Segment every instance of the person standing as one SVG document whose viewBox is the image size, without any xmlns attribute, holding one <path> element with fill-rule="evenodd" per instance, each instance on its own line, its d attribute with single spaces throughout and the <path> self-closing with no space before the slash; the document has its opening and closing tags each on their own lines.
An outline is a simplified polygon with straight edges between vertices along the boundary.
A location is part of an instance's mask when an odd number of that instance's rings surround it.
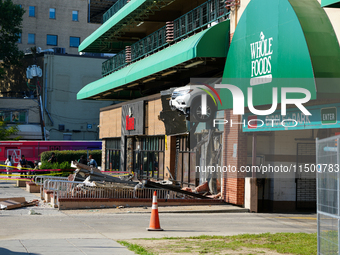
<svg viewBox="0 0 340 255">
<path fill-rule="evenodd" d="M 14 164 L 11 158 L 11 155 L 8 155 L 8 157 L 5 162 L 7 174 L 9 178 L 11 178 L 12 170 L 12 168 L 11 168 Z"/>
<path fill-rule="evenodd" d="M 97 168 L 98 166 L 96 160 L 95 162 L 95 158 L 94 160 L 92 154 L 90 154 L 89 157 L 89 164 L 92 168 L 93 167 Z"/>
<path fill-rule="evenodd" d="M 57 159 L 54 152 L 52 152 L 51 156 L 48 161 L 48 162 L 52 163 L 56 163 L 57 161 Z"/>
<path fill-rule="evenodd" d="M 21 166 L 20 177 L 24 177 L 23 178 L 27 177 L 25 173 L 25 171 L 27 169 L 25 169 L 27 166 L 27 159 L 26 161 L 24 154 L 23 156 L 22 154 L 21 159 L 19 162 L 20 166 Z M 24 167 L 25 170 L 22 170 Z"/>
<path fill-rule="evenodd" d="M 84 157 L 84 155 L 81 155 L 79 161 L 78 159 L 78 163 L 80 163 L 86 165 L 87 165 L 87 161 Z"/>
</svg>

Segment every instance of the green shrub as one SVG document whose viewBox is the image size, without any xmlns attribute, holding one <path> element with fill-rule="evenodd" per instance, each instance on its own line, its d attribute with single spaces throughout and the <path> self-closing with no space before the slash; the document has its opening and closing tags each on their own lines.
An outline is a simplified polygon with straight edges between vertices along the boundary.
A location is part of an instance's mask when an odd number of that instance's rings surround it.
<svg viewBox="0 0 340 255">
<path fill-rule="evenodd" d="M 66 161 L 65 162 L 57 163 L 59 162 L 53 163 L 52 163 L 45 161 L 44 163 L 43 161 L 40 167 L 40 169 L 71 169 L 71 163 Z"/>
<path fill-rule="evenodd" d="M 85 150 L 72 151 L 68 150 L 69 151 L 46 151 L 41 153 L 41 160 L 42 164 L 47 163 L 48 160 L 51 156 L 52 152 L 54 152 L 57 159 L 58 163 L 61 163 L 66 162 L 70 164 L 71 161 L 78 161 L 78 160 L 82 154 L 86 159 L 87 153 L 87 151 Z M 94 150 L 89 152 L 90 155 L 91 153 L 93 157 L 96 161 L 99 167 L 101 164 L 102 151 L 100 150 Z M 68 169 L 66 168 L 53 168 L 56 169 Z M 54 169 L 52 168 L 43 168 L 46 169 Z"/>
</svg>

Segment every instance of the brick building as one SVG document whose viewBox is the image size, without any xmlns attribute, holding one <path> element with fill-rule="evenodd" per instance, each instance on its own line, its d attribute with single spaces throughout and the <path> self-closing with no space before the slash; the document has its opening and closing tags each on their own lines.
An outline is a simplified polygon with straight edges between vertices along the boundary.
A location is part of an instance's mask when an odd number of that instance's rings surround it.
<svg viewBox="0 0 340 255">
<path fill-rule="evenodd" d="M 78 54 L 78 47 L 84 39 L 100 26 L 101 20 L 101 13 L 105 11 L 114 2 L 113 0 L 97 1 L 91 1 L 92 5 L 88 0 L 76 0 L 72 1 L 64 0 L 60 1 L 54 0 L 45 1 L 39 0 L 21 1 L 23 0 L 13 0 L 13 3 L 20 5 L 26 11 L 23 17 L 22 32 L 18 45 L 20 50 L 24 51 L 34 46 L 40 47 L 42 50 L 53 48 L 64 48 L 66 53 L 73 54 Z M 63 49 L 58 51 L 63 53 Z"/>
<path fill-rule="evenodd" d="M 160 179 L 172 178 L 189 187 L 201 184 L 212 177 L 196 172 L 196 166 L 207 164 L 206 152 L 211 149 L 217 156 L 214 163 L 221 166 L 231 165 L 238 169 L 249 166 L 269 165 L 286 167 L 291 165 L 314 164 L 315 158 L 314 144 L 316 136 L 328 136 L 337 132 L 337 126 L 325 126 L 316 118 L 311 126 L 306 125 L 306 118 L 292 107 L 288 111 L 291 118 L 299 123 L 298 128 L 267 129 L 239 124 L 219 126 L 212 137 L 215 142 L 204 142 L 211 127 L 209 123 L 199 124 L 193 136 L 202 141 L 199 149 L 190 147 L 191 133 L 190 125 L 183 116 L 171 115 L 172 121 L 165 122 L 164 129 L 153 127 L 163 125 L 170 97 L 162 93 L 172 88 L 185 86 L 194 78 L 212 78 L 223 77 L 222 84 L 234 84 L 247 97 L 249 87 L 255 91 L 254 104 L 256 109 L 267 109 L 271 107 L 272 87 L 281 89 L 284 85 L 276 79 L 289 79 L 288 87 L 303 87 L 311 93 L 311 99 L 307 105 L 318 112 L 324 108 L 338 108 L 336 96 L 340 87 L 338 80 L 331 80 L 332 86 L 314 82 L 319 78 L 339 78 L 339 9 L 329 9 L 327 4 L 312 0 L 299 3 L 293 0 L 268 1 L 264 0 L 218 1 L 146 1 L 120 1 L 106 13 L 103 25 L 80 44 L 79 51 L 118 53 L 102 65 L 103 78 L 87 85 L 77 93 L 77 99 L 110 100 L 124 100 L 128 102 L 100 109 L 100 136 L 104 142 L 103 159 L 108 169 L 135 171 L 142 177 Z M 290 211 L 315 207 L 315 176 L 287 175 L 280 177 L 251 175 L 238 171 L 219 174 L 216 179 L 221 183 L 221 197 L 227 202 L 244 206 L 252 211 Z M 249 110 L 247 100 L 233 100 L 230 90 L 221 88 L 220 93 L 222 100 L 215 117 L 233 123 L 242 123 L 258 117 L 259 121 L 266 122 Z M 243 114 L 235 113 L 232 109 L 237 103 L 242 104 Z M 267 69 L 255 68 L 257 61 L 267 61 Z M 259 54 L 267 60 L 257 59 L 255 51 L 250 52 L 257 45 Z M 158 159 L 156 172 L 153 161 L 154 157 Z M 222 154 L 218 153 L 217 145 L 222 148 Z M 309 14 L 303 10 L 313 10 Z M 248 77 L 255 71 L 255 76 Z M 324 106 L 326 102 L 333 105 Z M 165 160 L 160 162 L 161 155 Z M 268 76 L 262 77 L 263 72 Z"/>
</svg>

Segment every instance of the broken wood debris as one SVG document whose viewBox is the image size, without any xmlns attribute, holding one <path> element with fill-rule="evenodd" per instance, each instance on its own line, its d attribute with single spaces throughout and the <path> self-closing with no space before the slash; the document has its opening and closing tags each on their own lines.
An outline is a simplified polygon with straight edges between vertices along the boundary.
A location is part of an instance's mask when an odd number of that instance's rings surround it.
<svg viewBox="0 0 340 255">
<path fill-rule="evenodd" d="M 39 204 L 39 201 L 37 200 L 33 200 L 29 202 L 25 201 L 21 202 L 21 200 L 20 198 L 18 202 L 18 199 L 16 198 L 11 198 L 1 201 L 0 202 L 0 209 L 3 210 L 7 210 L 19 208 L 23 207 L 34 206 Z"/>
<path fill-rule="evenodd" d="M 195 193 L 189 191 L 183 190 L 179 187 L 172 185 L 153 182 L 149 180 L 144 180 L 143 183 L 144 187 L 151 188 L 158 188 L 165 189 L 177 192 L 186 195 L 197 198 L 206 199 L 212 199 L 209 197 L 205 196 Z"/>
<path fill-rule="evenodd" d="M 132 181 L 133 175 L 130 176 L 126 178 L 120 178 L 111 176 L 107 174 L 102 173 L 99 169 L 88 166 L 77 162 L 73 162 L 73 163 L 77 168 L 74 173 L 74 181 L 80 181 L 84 182 L 85 180 L 88 182 L 95 182 L 99 184 L 95 186 L 97 186 L 101 183 L 106 183 L 106 182 L 110 183 L 123 184 L 130 187 L 133 187 L 139 183 L 139 182 Z"/>
</svg>

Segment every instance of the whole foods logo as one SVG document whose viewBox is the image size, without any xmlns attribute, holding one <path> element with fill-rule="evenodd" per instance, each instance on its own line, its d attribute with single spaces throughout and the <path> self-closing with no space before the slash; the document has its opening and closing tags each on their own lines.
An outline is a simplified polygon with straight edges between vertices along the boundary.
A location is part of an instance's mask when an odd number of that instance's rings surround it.
<svg viewBox="0 0 340 255">
<path fill-rule="evenodd" d="M 272 82 L 272 71 L 271 60 L 273 52 L 272 45 L 273 41 L 272 37 L 265 40 L 265 36 L 262 31 L 260 34 L 260 40 L 256 42 L 250 44 L 251 52 L 251 74 L 250 85 L 253 86 Z"/>
</svg>

